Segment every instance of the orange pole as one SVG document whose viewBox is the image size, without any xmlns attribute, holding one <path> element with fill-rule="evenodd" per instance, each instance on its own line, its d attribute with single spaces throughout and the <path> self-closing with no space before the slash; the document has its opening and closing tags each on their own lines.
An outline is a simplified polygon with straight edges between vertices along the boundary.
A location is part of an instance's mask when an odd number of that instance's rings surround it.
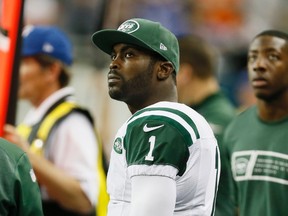
<svg viewBox="0 0 288 216">
<path fill-rule="evenodd" d="M 2 9 L 1 13 L 0 22 L 0 137 L 3 132 L 3 126 L 6 122 L 8 108 L 9 102 L 9 96 L 10 92 L 11 82 L 15 60 L 18 34 L 20 29 L 20 20 L 22 19 L 23 1 L 19 0 L 2 0 L 2 5 L 0 5 L 0 9 Z"/>
</svg>

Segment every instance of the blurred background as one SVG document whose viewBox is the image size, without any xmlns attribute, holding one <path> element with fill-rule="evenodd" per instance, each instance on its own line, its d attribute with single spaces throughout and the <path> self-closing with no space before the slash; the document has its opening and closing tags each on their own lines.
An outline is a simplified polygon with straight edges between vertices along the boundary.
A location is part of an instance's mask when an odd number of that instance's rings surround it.
<svg viewBox="0 0 288 216">
<path fill-rule="evenodd" d="M 25 0 L 24 9 L 24 24 L 55 25 L 62 28 L 70 37 L 74 46 L 74 64 L 71 69 L 73 77 L 71 85 L 75 87 L 80 103 L 89 108 L 95 118 L 98 129 L 101 133 L 107 155 L 109 158 L 110 147 L 117 129 L 130 115 L 128 109 L 124 103 L 111 100 L 108 95 L 106 77 L 108 70 L 109 57 L 97 49 L 91 42 L 91 36 L 95 31 L 105 28 L 117 28 L 120 23 L 129 18 L 136 17 L 146 18 L 160 22 L 178 36 L 188 33 L 199 35 L 215 45 L 219 52 L 221 59 L 218 72 L 219 81 L 224 92 L 235 105 L 240 108 L 248 106 L 255 102 L 247 82 L 246 65 L 247 45 L 254 36 L 262 30 L 273 29 L 288 31 L 288 0 L 282 0 Z M 17 106 L 17 121 L 21 121 L 29 106 L 20 100 Z"/>
</svg>

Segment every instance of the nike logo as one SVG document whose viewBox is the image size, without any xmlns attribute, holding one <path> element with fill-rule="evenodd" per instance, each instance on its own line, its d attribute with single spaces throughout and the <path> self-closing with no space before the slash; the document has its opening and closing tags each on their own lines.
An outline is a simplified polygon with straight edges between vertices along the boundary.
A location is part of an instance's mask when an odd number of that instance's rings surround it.
<svg viewBox="0 0 288 216">
<path fill-rule="evenodd" d="M 149 132 L 160 128 L 164 126 L 164 124 L 157 126 L 152 127 L 148 127 L 146 123 L 143 128 L 144 133 L 145 132 Z"/>
</svg>

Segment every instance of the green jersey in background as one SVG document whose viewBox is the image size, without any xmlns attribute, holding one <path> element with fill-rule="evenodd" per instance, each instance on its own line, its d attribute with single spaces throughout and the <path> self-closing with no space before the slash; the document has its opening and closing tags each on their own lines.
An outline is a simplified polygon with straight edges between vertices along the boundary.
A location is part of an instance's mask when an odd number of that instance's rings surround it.
<svg viewBox="0 0 288 216">
<path fill-rule="evenodd" d="M 224 132 L 227 126 L 236 115 L 236 109 L 232 104 L 220 91 L 210 96 L 200 103 L 195 106 L 190 106 L 195 110 L 205 117 L 212 129 L 217 140 L 220 151 L 220 159 L 222 156 L 222 143 Z M 221 159 L 221 168 L 220 179 L 218 189 L 215 216 L 231 216 L 233 213 L 233 205 L 232 201 L 225 199 L 228 194 L 225 193 L 229 192 L 226 189 L 227 181 L 226 183 L 228 173 L 226 171 L 223 167 L 223 163 Z"/>
<path fill-rule="evenodd" d="M 224 141 L 225 158 L 228 160 L 233 177 L 232 185 L 234 186 L 232 191 L 241 216 L 288 216 L 288 211 L 287 205 L 288 197 L 288 135 L 287 131 L 288 127 L 288 118 L 272 123 L 263 122 L 258 118 L 256 107 L 252 107 L 239 115 L 229 126 L 225 134 Z"/>
<path fill-rule="evenodd" d="M 42 207 L 40 193 L 36 178 L 27 156 L 21 149 L 12 144 L 5 140 L 0 138 L 0 164 L 1 168 L 0 173 L 0 216 L 43 216 Z"/>
</svg>

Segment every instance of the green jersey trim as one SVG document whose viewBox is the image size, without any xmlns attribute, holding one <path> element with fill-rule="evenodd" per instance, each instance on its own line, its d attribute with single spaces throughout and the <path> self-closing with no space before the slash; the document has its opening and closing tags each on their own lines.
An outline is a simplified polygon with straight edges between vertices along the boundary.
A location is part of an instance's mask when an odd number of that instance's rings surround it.
<svg viewBox="0 0 288 216">
<path fill-rule="evenodd" d="M 152 107 L 150 108 L 146 108 L 141 110 L 137 112 L 128 120 L 128 124 L 136 119 L 141 117 L 144 116 L 152 115 L 161 116 L 161 119 L 164 115 L 165 116 L 171 119 L 171 124 L 173 122 L 172 121 L 177 122 L 175 125 L 178 123 L 179 124 L 189 132 L 191 137 L 192 143 L 191 141 L 191 145 L 195 140 L 200 138 L 199 132 L 193 120 L 186 114 L 176 109 L 163 107 Z"/>
<path fill-rule="evenodd" d="M 169 125 L 173 127 L 171 128 L 176 128 L 177 130 L 182 136 L 185 141 L 185 142 L 188 147 L 192 145 L 195 141 L 195 137 L 191 137 L 191 135 L 183 125 L 177 121 L 175 121 L 175 120 L 165 116 L 164 115 L 162 116 L 156 115 L 158 116 L 151 115 L 153 116 L 147 115 L 149 116 L 142 116 L 136 119 L 139 120 L 137 121 L 130 122 L 128 126 L 130 129 L 131 125 L 132 127 L 138 124 L 140 124 L 139 123 L 140 118 L 142 123 L 149 123 L 154 121 L 155 122 L 164 123 L 161 125 L 166 125 L 166 127 Z M 167 135 L 168 137 L 168 134 Z"/>
<path fill-rule="evenodd" d="M 174 109 L 158 107 L 153 108 L 146 108 L 137 113 L 127 121 L 126 134 L 123 141 L 124 147 L 126 151 L 127 162 L 128 166 L 135 165 L 169 165 L 175 167 L 178 171 L 178 175 L 182 175 L 186 169 L 186 164 L 189 157 L 189 148 L 199 137 L 199 133 L 193 121 L 184 113 Z"/>
</svg>

